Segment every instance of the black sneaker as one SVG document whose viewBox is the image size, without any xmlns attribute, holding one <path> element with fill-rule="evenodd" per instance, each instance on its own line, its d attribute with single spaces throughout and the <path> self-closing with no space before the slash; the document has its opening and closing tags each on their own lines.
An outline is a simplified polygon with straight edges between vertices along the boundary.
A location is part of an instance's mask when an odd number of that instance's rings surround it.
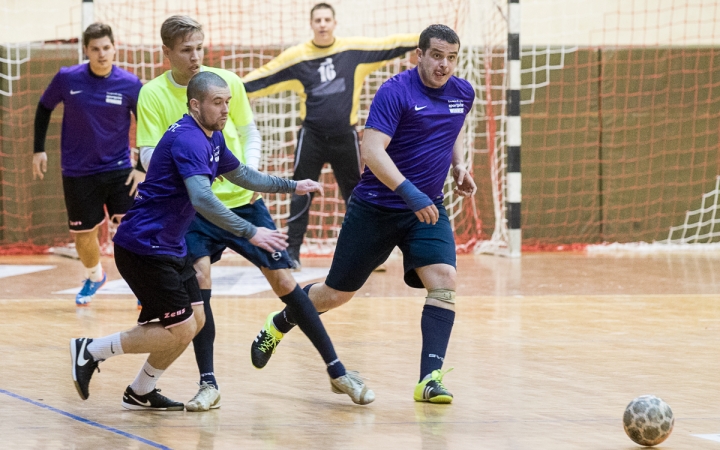
<svg viewBox="0 0 720 450">
<path fill-rule="evenodd" d="M 284 335 L 274 327 L 273 317 L 281 312 L 277 311 L 269 314 L 263 328 L 259 333 L 251 345 L 251 361 L 254 367 L 261 369 L 265 367 Z"/>
<path fill-rule="evenodd" d="M 179 402 L 174 401 L 160 394 L 160 389 L 155 389 L 149 393 L 144 395 L 137 395 L 129 385 L 123 395 L 122 405 L 125 409 L 134 410 L 147 410 L 170 411 L 180 411 L 184 410 L 184 404 Z"/>
<path fill-rule="evenodd" d="M 78 338 L 70 340 L 70 348 L 72 363 L 72 375 L 75 386 L 82 400 L 86 400 L 89 396 L 89 384 L 94 371 L 99 369 L 98 365 L 100 361 L 95 360 L 86 347 L 94 340 L 90 338 Z"/>
</svg>

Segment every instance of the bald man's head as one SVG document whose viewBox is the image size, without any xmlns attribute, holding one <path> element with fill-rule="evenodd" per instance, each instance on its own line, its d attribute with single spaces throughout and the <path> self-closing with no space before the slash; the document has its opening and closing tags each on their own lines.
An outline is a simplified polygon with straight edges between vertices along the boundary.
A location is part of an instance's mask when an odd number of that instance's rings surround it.
<svg viewBox="0 0 720 450">
<path fill-rule="evenodd" d="M 227 83 L 218 75 L 214 73 L 205 71 L 197 74 L 193 76 L 188 84 L 187 90 L 188 108 L 189 112 L 204 129 L 206 132 L 221 131 L 224 127 L 228 117 L 231 94 Z"/>
</svg>

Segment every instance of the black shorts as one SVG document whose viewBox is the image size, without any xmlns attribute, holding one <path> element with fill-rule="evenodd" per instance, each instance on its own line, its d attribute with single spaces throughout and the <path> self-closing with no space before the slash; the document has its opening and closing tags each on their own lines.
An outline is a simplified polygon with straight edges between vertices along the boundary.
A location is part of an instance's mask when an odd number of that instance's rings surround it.
<svg viewBox="0 0 720 450">
<path fill-rule="evenodd" d="M 166 329 L 191 319 L 193 315 L 192 305 L 203 304 L 199 286 L 193 264 L 189 257 L 179 257 L 167 255 L 140 255 L 130 251 L 116 244 L 114 248 L 114 254 L 116 265 L 120 274 L 125 280 L 142 305 L 142 309 L 138 319 L 138 324 L 143 325 L 157 318 Z"/>
<path fill-rule="evenodd" d="M 108 216 L 117 223 L 133 204 L 135 198 L 130 195 L 131 185 L 124 185 L 132 169 L 124 169 L 77 177 L 71 177 L 63 176 L 63 185 L 65 202 L 68 215 L 70 232 L 83 232 L 93 230 L 105 221 L 105 204 L 107 208 Z"/>
<path fill-rule="evenodd" d="M 456 250 L 453 232 L 446 210 L 441 202 L 435 203 L 439 213 L 439 219 L 435 226 L 421 222 L 411 210 L 394 210 L 378 206 L 361 200 L 353 196 L 350 200 L 338 239 L 330 271 L 324 284 L 334 289 L 345 292 L 353 292 L 359 290 L 375 268 L 386 260 L 397 245 L 403 254 L 404 280 L 407 285 L 414 288 L 425 287 L 414 269 L 435 264 L 445 264 L 456 267 Z"/>
</svg>

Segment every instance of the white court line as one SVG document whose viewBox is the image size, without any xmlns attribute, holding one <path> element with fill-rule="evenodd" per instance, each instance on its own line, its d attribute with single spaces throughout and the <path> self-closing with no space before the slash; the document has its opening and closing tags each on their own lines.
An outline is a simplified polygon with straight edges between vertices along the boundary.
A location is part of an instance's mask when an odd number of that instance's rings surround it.
<svg viewBox="0 0 720 450">
<path fill-rule="evenodd" d="M 720 443 L 720 434 L 693 434 L 692 436 L 712 441 Z"/>
<path fill-rule="evenodd" d="M 229 296 L 243 296 L 271 290 L 271 287 L 260 270 L 255 267 L 237 267 L 221 266 L 212 268 L 212 296 L 222 295 Z M 317 279 L 324 279 L 329 271 L 329 268 L 306 267 L 299 272 L 292 273 L 298 284 Z M 134 295 L 123 279 L 108 281 L 108 282 L 97 292 L 101 294 L 120 295 Z M 78 294 L 80 287 L 54 292 L 54 294 Z"/>
<path fill-rule="evenodd" d="M 14 276 L 21 275 L 43 271 L 52 269 L 56 267 L 51 265 L 0 265 L 0 278 L 4 278 Z"/>
</svg>

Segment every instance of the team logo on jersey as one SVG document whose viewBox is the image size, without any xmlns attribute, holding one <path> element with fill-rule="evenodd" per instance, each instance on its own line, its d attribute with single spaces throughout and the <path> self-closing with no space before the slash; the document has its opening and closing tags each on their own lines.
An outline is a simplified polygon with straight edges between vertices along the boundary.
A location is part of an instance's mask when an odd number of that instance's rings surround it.
<svg viewBox="0 0 720 450">
<path fill-rule="evenodd" d="M 168 129 L 168 131 L 173 132 L 181 126 L 177 123 L 173 123 L 175 124 L 170 125 Z"/>
<path fill-rule="evenodd" d="M 464 109 L 463 100 L 455 99 L 449 99 L 448 102 L 449 110 L 451 114 L 462 113 L 464 112 Z"/>
<path fill-rule="evenodd" d="M 107 92 L 106 95 L 106 102 L 109 103 L 117 105 L 122 105 L 122 94 L 120 93 Z"/>
<path fill-rule="evenodd" d="M 211 163 L 214 159 L 215 163 L 219 161 L 219 154 L 220 150 L 219 146 L 216 146 L 213 151 L 213 154 L 211 158 Z"/>
</svg>

